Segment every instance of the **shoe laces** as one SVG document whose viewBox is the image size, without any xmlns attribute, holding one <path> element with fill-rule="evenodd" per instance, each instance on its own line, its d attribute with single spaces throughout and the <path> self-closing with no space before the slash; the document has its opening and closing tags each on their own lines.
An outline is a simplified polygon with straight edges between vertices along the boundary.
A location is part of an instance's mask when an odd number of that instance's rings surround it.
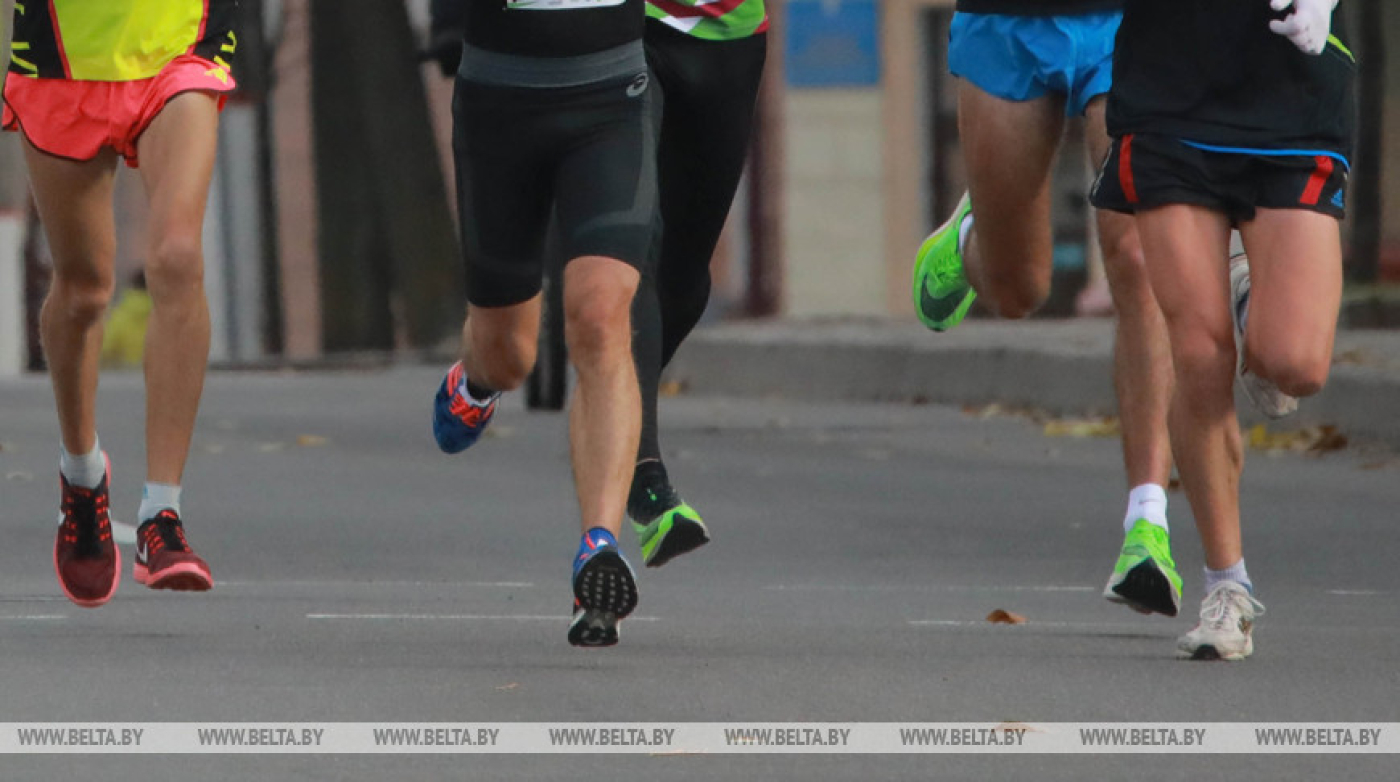
<svg viewBox="0 0 1400 782">
<path fill-rule="evenodd" d="M 63 516 L 62 534 L 66 542 L 74 545 L 79 555 L 87 556 L 100 553 L 101 543 L 109 539 L 111 535 L 109 516 L 109 494 L 101 487 L 90 489 L 65 484 L 61 502 L 61 512 Z"/>
<path fill-rule="evenodd" d="M 1207 597 L 1201 608 L 1201 624 L 1215 631 L 1239 629 L 1239 623 L 1242 616 L 1250 621 L 1264 613 L 1264 606 L 1249 594 L 1243 586 L 1230 582 L 1225 582 L 1213 589 Z"/>
<path fill-rule="evenodd" d="M 177 552 L 187 551 L 189 547 L 184 534 L 182 522 L 173 510 L 163 510 L 143 525 L 143 535 L 148 551 L 155 551 L 166 549 Z"/>
</svg>

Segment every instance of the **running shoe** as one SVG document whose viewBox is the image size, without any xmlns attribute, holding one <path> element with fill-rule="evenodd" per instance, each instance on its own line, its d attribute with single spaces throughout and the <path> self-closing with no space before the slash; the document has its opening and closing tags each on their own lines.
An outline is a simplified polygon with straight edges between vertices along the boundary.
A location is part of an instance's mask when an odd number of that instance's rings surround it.
<svg viewBox="0 0 1400 782">
<path fill-rule="evenodd" d="M 1249 371 L 1245 359 L 1245 322 L 1251 286 L 1248 259 L 1243 251 L 1230 256 L 1229 273 L 1232 302 L 1232 318 L 1234 323 L 1237 352 L 1237 370 L 1243 391 L 1257 409 L 1266 416 L 1273 419 L 1284 418 L 1298 409 L 1298 399 L 1282 392 L 1274 382 Z"/>
<path fill-rule="evenodd" d="M 634 574 L 619 550 L 614 536 L 602 528 L 593 528 L 584 535 L 574 564 L 573 589 L 575 598 L 573 615 L 568 634 L 569 643 L 575 646 L 602 647 L 615 645 L 619 638 L 618 622 L 632 613 L 638 603 L 638 592 Z"/>
<path fill-rule="evenodd" d="M 961 225 L 971 209 L 969 194 L 965 193 L 951 217 L 924 241 L 917 252 L 913 281 L 913 297 L 916 311 L 922 323 L 930 329 L 941 332 L 952 328 L 962 321 L 976 297 L 976 293 L 966 278 L 959 238 Z"/>
<path fill-rule="evenodd" d="M 1159 613 L 1175 617 L 1179 612 L 1182 589 L 1182 582 L 1171 556 L 1169 533 L 1165 529 L 1141 518 L 1126 535 L 1118 560 L 1102 595 L 1109 601 L 1125 605 L 1142 614 Z"/>
<path fill-rule="evenodd" d="M 1198 660 L 1215 660 L 1240 661 L 1253 653 L 1252 630 L 1255 620 L 1265 613 L 1265 607 L 1240 583 L 1225 580 L 1211 590 L 1202 603 L 1199 624 L 1177 641 L 1177 657 Z"/>
<path fill-rule="evenodd" d="M 477 441 L 493 417 L 501 393 L 492 394 L 487 400 L 481 401 L 475 399 L 466 391 L 464 370 L 460 361 L 451 367 L 435 397 L 433 428 L 434 435 L 441 450 L 447 453 L 454 454 L 465 450 Z"/>
<path fill-rule="evenodd" d="M 141 523 L 137 531 L 138 540 L 133 575 L 135 581 L 152 589 L 166 589 L 180 591 L 207 591 L 213 587 L 213 579 L 208 565 L 192 551 L 185 537 L 181 520 L 173 510 L 161 510 L 154 518 Z"/>
<path fill-rule="evenodd" d="M 54 566 L 62 591 L 75 605 L 94 609 L 109 601 L 117 589 L 121 575 L 120 552 L 113 538 L 109 507 L 110 462 L 103 453 L 106 469 L 98 487 L 91 489 L 73 486 L 60 473 L 61 495 L 61 513 L 54 549 Z"/>
<path fill-rule="evenodd" d="M 710 542 L 708 531 L 697 511 L 681 499 L 665 477 L 664 467 L 656 462 L 639 466 L 629 498 L 627 509 L 629 520 L 640 541 L 646 567 L 660 567 L 676 557 L 694 550 Z M 648 470 L 653 463 L 658 469 Z"/>
</svg>

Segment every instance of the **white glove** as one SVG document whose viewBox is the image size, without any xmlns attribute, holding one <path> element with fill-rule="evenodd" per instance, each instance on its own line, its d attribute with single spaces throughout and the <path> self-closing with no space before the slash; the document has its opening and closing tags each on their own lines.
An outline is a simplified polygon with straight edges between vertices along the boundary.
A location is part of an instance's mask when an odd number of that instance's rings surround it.
<svg viewBox="0 0 1400 782">
<path fill-rule="evenodd" d="M 1332 13 L 1339 0 L 1270 0 L 1270 4 L 1274 11 L 1281 11 L 1292 7 L 1292 13 L 1284 19 L 1270 21 L 1269 26 L 1272 31 L 1287 38 L 1304 53 L 1318 55 L 1323 52 L 1329 36 Z"/>
</svg>

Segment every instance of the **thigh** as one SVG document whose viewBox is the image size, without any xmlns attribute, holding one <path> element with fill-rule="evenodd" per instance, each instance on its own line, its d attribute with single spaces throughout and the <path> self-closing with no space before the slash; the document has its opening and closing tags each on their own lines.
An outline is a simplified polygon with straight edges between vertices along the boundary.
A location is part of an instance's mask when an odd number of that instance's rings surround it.
<svg viewBox="0 0 1400 782">
<path fill-rule="evenodd" d="M 566 260 L 592 256 L 617 259 L 639 270 L 644 267 L 651 248 L 658 199 L 656 175 L 655 130 L 650 114 L 650 90 L 629 98 L 621 85 L 601 83 L 572 119 L 569 151 L 563 156 L 555 175 L 554 186 L 560 239 Z"/>
<path fill-rule="evenodd" d="M 1063 96 L 1052 94 L 1021 102 L 1000 99 L 965 81 L 959 84 L 959 124 L 981 259 L 987 272 L 995 276 L 1036 269 L 1048 278 L 1051 256 L 1051 200 L 1049 184 L 1052 166 L 1063 128 Z"/>
<path fill-rule="evenodd" d="M 1182 348 L 1181 336 L 1204 337 L 1217 346 L 1233 345 L 1233 335 L 1226 258 L 1231 222 L 1226 214 L 1194 204 L 1172 204 L 1137 211 L 1136 222 L 1153 291 L 1173 336 L 1174 352 Z"/>
<path fill-rule="evenodd" d="M 663 92 L 658 146 L 658 173 L 663 232 L 659 274 L 706 271 L 741 178 L 751 137 L 756 97 L 766 55 L 766 36 L 762 34 L 734 41 L 701 41 L 652 21 L 648 26 L 648 57 Z"/>
<path fill-rule="evenodd" d="M 117 158 L 112 150 L 103 148 L 93 160 L 77 161 L 59 158 L 39 150 L 25 138 L 24 150 L 32 191 L 51 251 L 56 272 L 63 277 L 79 276 L 93 278 L 110 286 L 115 262 L 116 236 L 112 202 Z"/>
<path fill-rule="evenodd" d="M 156 242 L 174 230 L 189 234 L 199 240 L 217 148 L 218 116 L 218 97 L 202 92 L 186 92 L 172 98 L 152 121 L 137 142 L 141 174 L 151 208 L 151 236 Z"/>
<path fill-rule="evenodd" d="M 1240 225 L 1240 232 L 1250 260 L 1251 289 L 1249 311 L 1249 332 L 1260 339 L 1290 344 L 1306 355 L 1331 355 L 1343 285 L 1339 220 L 1326 214 L 1302 209 L 1271 209 L 1259 208 L 1253 220 Z"/>
<path fill-rule="evenodd" d="M 543 108 L 543 98 L 530 89 L 477 84 L 458 78 L 453 106 L 454 122 L 453 140 L 460 230 L 470 304 L 494 308 L 523 303 L 539 293 L 542 281 L 544 238 L 554 200 L 551 175 L 558 153 L 543 121 L 550 115 Z"/>
</svg>

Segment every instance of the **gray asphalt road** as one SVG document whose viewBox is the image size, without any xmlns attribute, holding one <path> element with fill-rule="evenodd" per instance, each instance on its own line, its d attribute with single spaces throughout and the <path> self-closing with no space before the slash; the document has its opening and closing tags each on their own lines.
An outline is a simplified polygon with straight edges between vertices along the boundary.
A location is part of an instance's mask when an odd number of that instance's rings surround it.
<svg viewBox="0 0 1400 782">
<path fill-rule="evenodd" d="M 437 371 L 401 368 L 390 372 L 286 375 L 217 374 L 210 381 L 184 493 L 189 537 L 213 567 L 219 587 L 203 597 L 152 593 L 127 580 L 108 607 L 84 611 L 63 600 L 51 573 L 57 430 L 43 379 L 0 383 L 0 513 L 9 541 L 0 551 L 0 722 L 65 721 L 1400 721 L 1400 583 L 1394 509 L 1400 500 L 1400 462 L 1384 454 L 1344 452 L 1323 458 L 1251 456 L 1245 479 L 1246 556 L 1269 612 L 1258 628 L 1256 657 L 1239 665 L 1177 662 L 1172 645 L 1191 619 L 1143 618 L 1097 596 L 1120 542 L 1123 486 L 1116 440 L 1049 438 L 1023 420 L 973 417 L 949 408 L 676 398 L 665 402 L 667 443 L 675 483 L 706 516 L 716 540 L 703 551 L 641 575 L 642 604 L 613 651 L 580 651 L 565 643 L 568 566 L 577 539 L 562 417 L 506 406 L 490 439 L 458 458 L 436 452 L 426 417 Z M 0 779 L 87 778 L 100 767 L 102 779 L 430 779 L 951 778 L 1037 779 L 1238 777 L 1313 778 L 1344 768 L 1356 778 L 1393 778 L 1394 759 L 1162 757 L 625 757 L 208 757 L 96 759 L 69 757 L 0 757 Z M 100 417 L 103 442 L 113 459 L 117 518 L 135 513 L 142 472 L 140 378 L 115 374 L 104 380 Z M 1183 496 L 1172 495 L 1175 543 L 1192 607 L 1200 597 L 1200 554 Z M 1027 626 L 991 626 L 981 620 L 997 607 L 1026 615 Z"/>
</svg>

